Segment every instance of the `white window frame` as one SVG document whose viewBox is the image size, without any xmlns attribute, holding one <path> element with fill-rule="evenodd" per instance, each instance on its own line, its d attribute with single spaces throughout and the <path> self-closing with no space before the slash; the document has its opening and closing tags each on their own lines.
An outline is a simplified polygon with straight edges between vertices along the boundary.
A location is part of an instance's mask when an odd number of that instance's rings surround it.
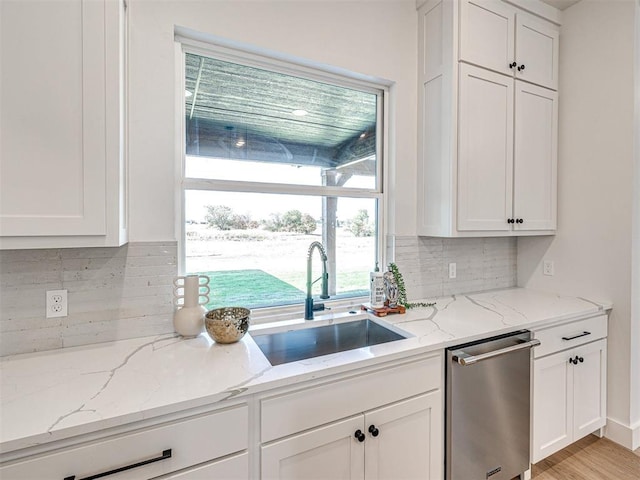
<svg viewBox="0 0 640 480">
<path fill-rule="evenodd" d="M 376 239 L 377 261 L 382 269 L 392 254 L 387 248 L 388 226 L 386 213 L 389 209 L 388 188 L 389 166 L 390 97 L 393 82 L 353 73 L 346 70 L 243 44 L 219 37 L 200 33 L 181 27 L 175 27 L 176 74 L 175 78 L 176 90 L 175 106 L 177 115 L 175 124 L 176 152 L 175 190 L 176 220 L 175 229 L 178 240 L 178 273 L 184 276 L 186 255 L 185 242 L 185 190 L 220 191 L 342 197 L 353 198 L 369 198 L 377 200 L 377 219 L 378 230 Z M 377 160 L 376 185 L 374 189 L 369 189 L 269 183 L 190 178 L 185 176 L 186 159 L 184 110 L 185 98 L 185 59 L 187 53 L 199 55 L 345 87 L 378 95 L 378 102 L 376 142 Z M 292 305 L 252 309 L 252 322 L 257 323 L 300 316 L 303 305 Z M 355 309 L 369 297 L 351 297 L 346 299 L 330 300 L 323 302 L 331 307 L 333 312 Z"/>
</svg>

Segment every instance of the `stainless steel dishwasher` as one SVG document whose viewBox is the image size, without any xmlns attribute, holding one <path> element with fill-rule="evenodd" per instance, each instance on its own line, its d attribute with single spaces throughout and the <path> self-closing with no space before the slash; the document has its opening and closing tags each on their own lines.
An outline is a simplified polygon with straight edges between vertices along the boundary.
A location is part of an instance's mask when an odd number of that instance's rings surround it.
<svg viewBox="0 0 640 480">
<path fill-rule="evenodd" d="M 531 348 L 540 344 L 540 340 L 532 340 L 530 332 L 524 330 L 462 345 L 447 349 L 446 392 L 446 480 L 511 480 L 530 468 L 530 386 Z"/>
</svg>

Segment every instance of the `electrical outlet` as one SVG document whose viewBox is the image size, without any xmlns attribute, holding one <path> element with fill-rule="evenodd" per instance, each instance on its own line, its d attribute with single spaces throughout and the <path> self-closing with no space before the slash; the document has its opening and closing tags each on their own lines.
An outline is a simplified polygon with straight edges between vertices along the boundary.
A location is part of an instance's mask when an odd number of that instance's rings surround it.
<svg viewBox="0 0 640 480">
<path fill-rule="evenodd" d="M 457 264 L 455 263 L 449 263 L 449 278 L 451 279 L 455 279 L 457 275 Z"/>
<path fill-rule="evenodd" d="M 549 276 L 553 276 L 554 274 L 554 262 L 550 260 L 544 260 L 543 263 L 543 274 Z"/>
<path fill-rule="evenodd" d="M 67 290 L 52 290 L 46 292 L 46 318 L 65 317 L 68 315 Z"/>
</svg>

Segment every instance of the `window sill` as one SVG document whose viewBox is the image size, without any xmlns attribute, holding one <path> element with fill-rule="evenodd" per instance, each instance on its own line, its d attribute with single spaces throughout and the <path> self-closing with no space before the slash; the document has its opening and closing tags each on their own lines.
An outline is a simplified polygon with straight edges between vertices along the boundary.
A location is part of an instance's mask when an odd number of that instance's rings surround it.
<svg viewBox="0 0 640 480">
<path fill-rule="evenodd" d="M 304 303 L 285 307 L 277 307 L 253 309 L 251 313 L 251 323 L 255 325 L 303 318 L 304 314 Z M 318 317 L 329 314 L 341 314 L 353 311 L 360 312 L 360 306 L 370 299 L 366 296 L 334 300 L 324 300 L 313 298 L 316 304 L 321 303 L 325 303 L 325 310 L 320 310 L 313 313 Z"/>
</svg>

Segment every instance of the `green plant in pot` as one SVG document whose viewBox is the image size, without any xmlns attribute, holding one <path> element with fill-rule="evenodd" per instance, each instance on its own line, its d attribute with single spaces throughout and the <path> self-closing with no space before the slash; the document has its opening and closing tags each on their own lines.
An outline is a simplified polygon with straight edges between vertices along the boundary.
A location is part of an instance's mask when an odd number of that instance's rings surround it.
<svg viewBox="0 0 640 480">
<path fill-rule="evenodd" d="M 398 299 L 397 303 L 403 306 L 408 309 L 420 307 L 430 307 L 435 305 L 435 302 L 408 302 L 406 294 L 406 287 L 402 275 L 399 270 L 395 263 L 389 263 L 389 271 L 392 273 L 398 289 Z"/>
</svg>

